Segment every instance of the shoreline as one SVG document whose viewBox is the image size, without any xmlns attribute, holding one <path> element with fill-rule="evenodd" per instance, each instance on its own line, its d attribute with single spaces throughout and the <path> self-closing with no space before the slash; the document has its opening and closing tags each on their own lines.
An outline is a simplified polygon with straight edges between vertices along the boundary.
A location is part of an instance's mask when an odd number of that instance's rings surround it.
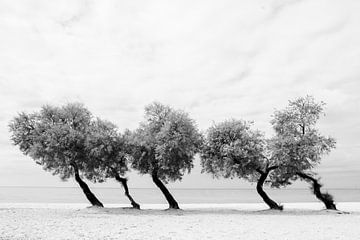
<svg viewBox="0 0 360 240">
<path fill-rule="evenodd" d="M 179 207 L 183 210 L 211 209 L 215 211 L 217 210 L 235 210 L 250 211 L 269 210 L 268 206 L 264 203 L 191 203 L 181 204 L 180 202 Z M 33 208 L 38 209 L 73 209 L 77 210 L 81 209 L 94 208 L 90 204 L 84 203 L 27 203 L 0 203 L 0 209 Z M 323 204 L 319 202 L 291 202 L 287 203 L 281 203 L 284 207 L 284 211 L 289 210 L 304 210 L 315 211 L 326 210 Z M 340 202 L 336 203 L 339 211 L 360 212 L 360 202 Z M 164 210 L 168 208 L 168 204 L 141 204 L 141 210 Z M 125 209 L 132 206 L 129 204 L 104 204 L 104 209 Z"/>
</svg>

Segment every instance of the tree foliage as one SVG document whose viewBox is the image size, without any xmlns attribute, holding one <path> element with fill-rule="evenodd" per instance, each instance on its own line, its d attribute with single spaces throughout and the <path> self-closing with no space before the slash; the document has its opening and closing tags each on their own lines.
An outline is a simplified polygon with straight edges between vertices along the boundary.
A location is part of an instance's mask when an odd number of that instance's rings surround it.
<svg viewBox="0 0 360 240">
<path fill-rule="evenodd" d="M 132 133 L 128 133 L 127 136 L 131 145 L 132 167 L 137 170 L 142 174 L 151 174 L 156 171 L 158 178 L 165 182 L 172 181 L 181 180 L 185 172 L 190 172 L 193 166 L 193 158 L 200 148 L 202 139 L 201 135 L 198 131 L 194 121 L 184 112 L 179 110 L 175 110 L 168 106 L 155 102 L 145 107 L 145 121 L 141 123 L 139 128 Z"/>
<path fill-rule="evenodd" d="M 209 128 L 206 139 L 201 150 L 201 163 L 203 171 L 213 174 L 214 177 L 234 178 L 232 177 L 242 178 L 252 182 L 256 180 L 257 184 L 256 189 L 259 194 L 267 205 L 272 209 L 282 210 L 283 206 L 279 205 L 268 196 L 262 188 L 268 176 L 274 169 L 278 168 L 277 163 L 269 152 L 268 143 L 263 134 L 257 130 L 252 130 L 250 122 L 239 120 L 230 120 L 215 125 Z"/>
<path fill-rule="evenodd" d="M 281 162 L 281 168 L 278 168 L 273 175 L 272 181 L 275 186 L 287 185 L 298 178 L 297 172 L 307 171 L 312 169 L 320 163 L 322 156 L 329 153 L 335 146 L 336 142 L 334 138 L 325 136 L 320 133 L 316 126 L 319 119 L 324 113 L 324 107 L 325 103 L 321 102 L 316 102 L 312 96 L 307 96 L 298 98 L 293 101 L 289 101 L 289 105 L 284 110 L 276 111 L 271 122 L 276 134 L 271 143 L 271 147 L 273 151 L 273 156 Z"/>
<path fill-rule="evenodd" d="M 201 151 L 201 159 L 202 171 L 213 174 L 214 177 L 234 178 L 232 177 L 244 178 L 250 180 L 255 180 L 254 175 L 257 177 L 257 173 L 256 169 L 263 169 L 270 163 L 266 157 L 266 142 L 262 133 L 256 130 L 252 130 L 250 122 L 239 120 L 229 120 L 215 125 L 209 128 L 207 132 L 207 136 Z"/>
<path fill-rule="evenodd" d="M 14 144 L 19 146 L 20 150 L 34 159 L 36 163 L 42 165 L 44 170 L 52 172 L 54 175 L 58 175 L 64 180 L 69 178 L 73 173 L 72 164 L 76 164 L 77 168 L 80 169 L 85 176 L 95 182 L 102 182 L 108 177 L 113 177 L 113 173 L 124 174 L 128 169 L 126 156 L 124 152 L 125 146 L 125 137 L 118 133 L 116 126 L 110 122 L 99 119 L 94 119 L 89 111 L 82 104 L 72 103 L 62 107 L 48 106 L 42 107 L 41 111 L 30 114 L 22 113 L 13 119 L 10 124 L 11 138 Z"/>
<path fill-rule="evenodd" d="M 59 175 L 62 180 L 68 179 L 73 173 L 72 164 L 76 164 L 81 169 L 81 162 L 87 160 L 87 157 L 85 145 L 88 129 L 91 123 L 91 113 L 84 107 L 80 104 L 74 103 L 62 107 L 46 106 L 42 107 L 41 111 L 31 114 L 21 113 L 11 121 L 9 126 L 12 133 L 11 138 L 14 144 L 19 146 L 20 150 L 26 155 L 28 155 L 36 161 L 36 163 L 42 165 L 43 169 L 51 172 L 55 175 Z"/>
<path fill-rule="evenodd" d="M 128 145 L 125 136 L 118 132 L 117 126 L 111 122 L 102 120 L 98 118 L 98 119 L 92 121 L 89 127 L 85 143 L 85 148 L 89 161 L 84 161 L 83 164 L 85 177 L 95 182 L 102 182 L 106 180 L 106 178 L 113 178 L 118 175 L 124 175 L 128 170 L 128 159 L 126 151 Z"/>
</svg>

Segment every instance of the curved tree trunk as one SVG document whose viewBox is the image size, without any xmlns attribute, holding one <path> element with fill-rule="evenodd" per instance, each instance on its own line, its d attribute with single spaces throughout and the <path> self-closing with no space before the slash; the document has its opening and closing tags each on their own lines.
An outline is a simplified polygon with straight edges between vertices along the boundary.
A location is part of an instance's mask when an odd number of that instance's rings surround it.
<svg viewBox="0 0 360 240">
<path fill-rule="evenodd" d="M 297 172 L 297 175 L 304 179 L 312 184 L 312 188 L 313 192 L 317 198 L 325 204 L 326 209 L 335 210 L 337 210 L 336 206 L 333 200 L 333 196 L 328 193 L 322 193 L 321 190 L 322 185 L 320 184 L 318 180 L 312 177 L 311 176 L 301 172 Z"/>
<path fill-rule="evenodd" d="M 91 191 L 87 184 L 80 178 L 79 171 L 76 165 L 74 164 L 72 164 L 73 169 L 74 167 L 75 179 L 79 185 L 82 189 L 86 197 L 93 206 L 103 207 L 103 205 L 96 197 Z"/>
<path fill-rule="evenodd" d="M 130 201 L 132 206 L 136 209 L 140 209 L 140 205 L 134 201 L 134 200 L 131 196 L 128 189 L 127 183 L 127 179 L 125 178 L 120 177 L 120 175 L 119 174 L 115 174 L 115 179 L 119 182 L 121 183 L 124 188 L 125 192 L 125 194 L 128 198 Z"/>
<path fill-rule="evenodd" d="M 158 177 L 156 172 L 153 172 L 152 175 L 152 179 L 153 181 L 160 190 L 161 190 L 165 197 L 168 202 L 169 206 L 169 209 L 180 209 L 178 205 L 178 204 L 174 198 L 163 183 L 161 181 Z"/>
<path fill-rule="evenodd" d="M 257 185 L 256 187 L 257 191 L 264 201 L 270 208 L 270 209 L 283 210 L 283 206 L 279 205 L 268 196 L 263 189 L 263 185 L 270 171 L 276 168 L 275 166 L 273 167 L 271 167 L 267 168 L 265 172 L 259 169 L 256 171 L 260 173 L 260 177 L 258 180 Z"/>
</svg>

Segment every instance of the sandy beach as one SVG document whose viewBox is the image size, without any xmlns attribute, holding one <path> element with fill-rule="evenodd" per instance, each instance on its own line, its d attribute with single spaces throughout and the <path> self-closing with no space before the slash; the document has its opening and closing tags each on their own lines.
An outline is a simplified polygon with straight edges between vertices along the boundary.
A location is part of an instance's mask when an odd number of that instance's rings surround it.
<svg viewBox="0 0 360 240">
<path fill-rule="evenodd" d="M 321 203 L 284 203 L 284 212 L 266 210 L 266 206 L 262 204 L 187 204 L 181 205 L 182 210 L 162 210 L 167 206 L 158 204 L 144 205 L 142 210 L 137 210 L 122 208 L 126 205 L 107 205 L 104 209 L 89 207 L 84 204 L 22 204 L 0 203 L 0 239 L 109 239 L 250 239 L 314 239 L 318 240 L 341 239 L 351 240 L 359 239 L 360 233 L 360 203 L 339 203 L 337 207 L 343 211 L 338 212 L 323 210 Z"/>
</svg>

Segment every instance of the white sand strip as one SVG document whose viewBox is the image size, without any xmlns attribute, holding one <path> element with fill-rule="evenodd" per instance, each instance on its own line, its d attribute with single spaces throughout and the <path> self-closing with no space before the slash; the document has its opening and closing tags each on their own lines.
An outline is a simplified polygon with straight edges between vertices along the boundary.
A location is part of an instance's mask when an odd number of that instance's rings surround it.
<svg viewBox="0 0 360 240">
<path fill-rule="evenodd" d="M 0 239 L 13 240 L 25 239 L 29 240 L 42 239 L 46 240 L 61 239 L 150 239 L 240 239 L 250 240 L 254 239 L 301 240 L 313 239 L 318 240 L 329 240 L 333 239 L 348 240 L 360 240 L 360 203 L 338 203 L 339 209 L 349 211 L 349 214 L 339 214 L 334 211 L 323 211 L 322 205 L 317 203 L 284 203 L 285 208 L 284 212 L 263 210 L 267 207 L 262 204 L 184 204 L 180 206 L 185 210 L 173 211 L 158 210 L 166 207 L 166 205 L 143 205 L 144 210 L 125 209 L 119 208 L 126 205 L 109 205 L 105 208 L 86 208 L 86 204 L 9 204 L 1 203 L 0 208 Z"/>
</svg>

